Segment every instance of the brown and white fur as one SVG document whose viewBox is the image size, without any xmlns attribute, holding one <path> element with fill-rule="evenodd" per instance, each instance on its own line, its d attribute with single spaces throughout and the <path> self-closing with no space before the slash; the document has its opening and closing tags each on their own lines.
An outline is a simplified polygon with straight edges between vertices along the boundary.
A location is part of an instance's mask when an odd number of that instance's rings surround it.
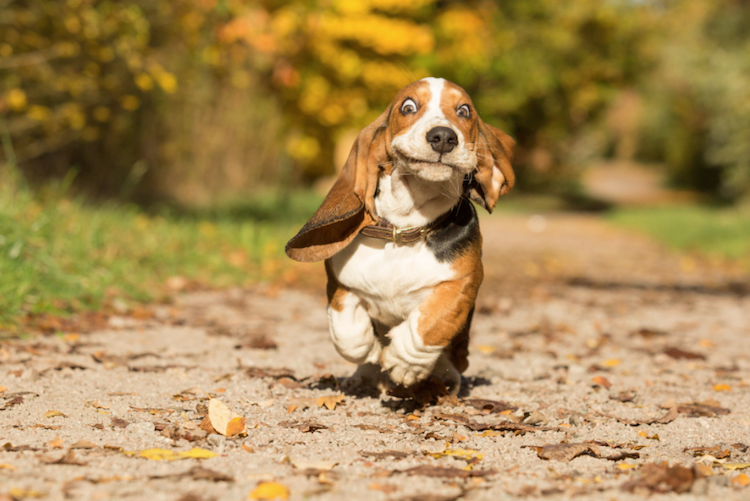
<svg viewBox="0 0 750 501">
<path fill-rule="evenodd" d="M 443 380 L 453 394 L 460 389 L 460 375 L 468 366 L 468 335 L 477 292 L 482 280 L 481 241 L 476 212 L 468 198 L 491 211 L 500 195 L 507 193 L 515 182 L 511 164 L 514 141 L 505 133 L 482 122 L 465 90 L 443 79 L 426 78 L 403 88 L 386 111 L 359 135 L 341 175 L 318 211 L 286 247 L 290 257 L 302 261 L 324 260 L 328 278 L 328 315 L 332 340 L 338 352 L 347 360 L 360 365 L 348 385 L 382 384 L 386 373 L 394 384 L 410 387 L 433 375 Z M 424 227 L 448 213 L 447 217 L 428 232 L 424 239 L 405 244 L 370 237 L 359 233 L 362 228 L 382 218 L 397 228 Z"/>
</svg>

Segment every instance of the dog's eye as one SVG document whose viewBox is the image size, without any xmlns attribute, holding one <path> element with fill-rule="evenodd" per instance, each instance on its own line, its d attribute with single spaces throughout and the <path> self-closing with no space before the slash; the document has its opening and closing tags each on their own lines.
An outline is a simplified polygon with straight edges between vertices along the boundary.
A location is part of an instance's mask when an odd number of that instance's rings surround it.
<svg viewBox="0 0 750 501">
<path fill-rule="evenodd" d="M 417 106 L 415 102 L 411 98 L 407 98 L 403 103 L 399 111 L 404 115 L 417 113 Z"/>
<path fill-rule="evenodd" d="M 458 117 L 469 118 L 471 115 L 471 111 L 469 105 L 465 104 L 457 108 L 457 113 Z"/>
</svg>

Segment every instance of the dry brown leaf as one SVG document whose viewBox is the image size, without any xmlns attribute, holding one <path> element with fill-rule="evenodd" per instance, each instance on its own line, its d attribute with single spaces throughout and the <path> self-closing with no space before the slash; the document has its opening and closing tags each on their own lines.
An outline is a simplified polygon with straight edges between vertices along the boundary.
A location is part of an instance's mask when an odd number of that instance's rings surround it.
<svg viewBox="0 0 750 501">
<path fill-rule="evenodd" d="M 241 447 L 242 447 L 243 450 L 249 453 L 253 453 L 254 452 L 252 447 L 248 444 L 247 443 L 243 443 Z"/>
<path fill-rule="evenodd" d="M 608 379 L 602 376 L 597 376 L 593 378 L 593 381 L 595 385 L 601 386 L 607 389 L 611 388 L 612 384 Z"/>
<path fill-rule="evenodd" d="M 50 410 L 44 414 L 44 417 L 49 418 L 60 416 L 66 418 L 69 417 L 65 414 L 59 411 L 55 410 Z"/>
<path fill-rule="evenodd" d="M 720 446 L 715 446 L 713 447 L 701 447 L 685 448 L 683 452 L 688 452 L 692 453 L 694 457 L 697 457 L 709 454 L 717 459 L 723 459 L 727 458 L 731 456 L 731 451 L 728 449 L 722 450 Z"/>
<path fill-rule="evenodd" d="M 375 452 L 360 451 L 359 454 L 364 457 L 368 458 L 372 458 L 377 460 L 390 458 L 397 459 L 402 459 L 413 455 L 415 453 L 411 452 L 398 451 L 390 450 L 385 450 L 387 451 Z"/>
<path fill-rule="evenodd" d="M 337 395 L 332 395 L 320 397 L 317 400 L 317 404 L 319 408 L 325 406 L 328 410 L 335 410 L 336 406 L 345 402 L 346 398 L 343 394 L 339 394 Z"/>
<path fill-rule="evenodd" d="M 70 449 L 93 449 L 97 447 L 98 447 L 98 445 L 92 442 L 84 440 L 81 440 L 70 446 Z"/>
<path fill-rule="evenodd" d="M 296 404 L 292 404 L 287 407 L 286 412 L 289 414 L 295 411 L 298 407 L 298 405 Z"/>
<path fill-rule="evenodd" d="M 702 360 L 706 360 L 706 356 L 701 354 L 683 350 L 679 348 L 675 347 L 668 347 L 663 353 L 674 359 Z"/>
<path fill-rule="evenodd" d="M 211 423 L 211 421 L 208 416 L 207 414 L 203 419 L 199 426 L 200 429 L 210 434 L 213 434 L 218 433 L 214 428 Z"/>
<path fill-rule="evenodd" d="M 626 491 L 633 492 L 639 490 L 661 493 L 675 492 L 679 494 L 689 491 L 696 477 L 695 472 L 691 469 L 679 465 L 671 466 L 667 463 L 656 464 L 654 463 L 648 463 L 640 469 L 641 473 L 640 477 L 627 482 L 622 485 L 621 489 Z"/>
<path fill-rule="evenodd" d="M 329 428 L 327 426 L 310 420 L 297 420 L 295 421 L 283 421 L 278 423 L 279 426 L 286 428 L 294 428 L 299 430 L 305 433 L 312 433 L 316 431 Z"/>
<path fill-rule="evenodd" d="M 466 470 L 457 468 L 447 467 L 446 468 L 427 465 L 422 465 L 405 470 L 397 470 L 393 473 L 405 473 L 413 476 L 415 475 L 442 478 L 460 478 L 483 477 L 497 473 L 493 470 Z"/>
<path fill-rule="evenodd" d="M 48 443 L 49 447 L 53 449 L 61 449 L 65 446 L 63 446 L 63 442 L 58 435 L 56 438 Z"/>
<path fill-rule="evenodd" d="M 749 485 L 750 485 L 750 477 L 749 477 L 745 474 L 740 474 L 732 480 L 732 484 L 738 487 L 745 487 Z"/>
</svg>

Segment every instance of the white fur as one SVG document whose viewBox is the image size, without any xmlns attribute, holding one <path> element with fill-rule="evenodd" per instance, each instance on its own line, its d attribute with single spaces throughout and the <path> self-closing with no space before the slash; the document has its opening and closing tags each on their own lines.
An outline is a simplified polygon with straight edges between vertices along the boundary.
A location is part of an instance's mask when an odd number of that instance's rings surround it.
<svg viewBox="0 0 750 501">
<path fill-rule="evenodd" d="M 346 359 L 359 364 L 369 364 L 355 375 L 357 381 L 372 374 L 371 363 L 380 363 L 395 383 L 410 386 L 433 373 L 445 379 L 456 393 L 460 384 L 460 375 L 439 346 L 425 346 L 419 333 L 419 306 L 438 284 L 458 278 L 449 263 L 440 263 L 422 240 L 407 244 L 399 244 L 359 234 L 347 247 L 331 258 L 332 270 L 338 281 L 351 291 L 343 302 L 343 311 L 328 310 L 332 338 L 337 350 Z M 427 225 L 455 206 L 461 197 L 463 176 L 476 168 L 476 155 L 467 148 L 462 133 L 454 127 L 460 142 L 452 152 L 441 155 L 432 150 L 426 139 L 427 132 L 435 126 L 452 127 L 451 121 L 443 112 L 440 105 L 444 84 L 444 79 L 427 78 L 431 93 L 430 102 L 418 104 L 428 108 L 408 131 L 394 139 L 391 146 L 396 155 L 392 174 L 380 178 L 375 203 L 376 214 L 399 228 Z M 378 340 L 371 318 L 389 327 L 390 344 L 384 348 Z"/>
</svg>

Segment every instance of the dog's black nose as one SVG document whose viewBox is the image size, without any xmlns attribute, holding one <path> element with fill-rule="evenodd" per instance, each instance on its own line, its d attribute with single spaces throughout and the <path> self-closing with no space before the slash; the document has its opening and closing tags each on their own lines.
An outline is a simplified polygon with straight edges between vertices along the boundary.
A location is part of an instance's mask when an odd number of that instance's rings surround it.
<svg viewBox="0 0 750 501">
<path fill-rule="evenodd" d="M 458 139 L 456 133 L 452 128 L 439 126 L 432 129 L 427 133 L 426 138 L 427 142 L 430 143 L 432 149 L 437 152 L 441 153 L 447 153 L 453 150 L 458 143 Z"/>
</svg>

